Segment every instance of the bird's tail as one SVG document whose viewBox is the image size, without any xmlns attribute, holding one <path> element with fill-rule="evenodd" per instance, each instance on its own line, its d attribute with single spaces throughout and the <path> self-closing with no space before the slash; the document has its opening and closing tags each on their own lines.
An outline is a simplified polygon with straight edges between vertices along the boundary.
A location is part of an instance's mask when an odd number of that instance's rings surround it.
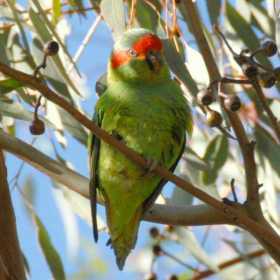
<svg viewBox="0 0 280 280">
<path fill-rule="evenodd" d="M 111 232 L 111 244 L 113 248 L 116 257 L 116 261 L 119 268 L 121 270 L 123 269 L 126 259 L 130 252 L 135 246 L 140 220 L 142 213 L 142 209 L 140 206 L 139 208 L 124 225 L 124 226 L 120 228 L 117 232 Z"/>
</svg>

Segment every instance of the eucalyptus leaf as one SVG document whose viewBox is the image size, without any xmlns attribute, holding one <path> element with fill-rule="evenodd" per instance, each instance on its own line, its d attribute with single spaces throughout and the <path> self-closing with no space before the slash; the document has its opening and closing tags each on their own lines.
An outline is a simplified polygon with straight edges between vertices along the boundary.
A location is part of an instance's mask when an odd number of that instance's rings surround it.
<svg viewBox="0 0 280 280">
<path fill-rule="evenodd" d="M 42 16 L 43 21 L 46 26 L 50 31 L 53 36 L 57 41 L 71 63 L 73 65 L 74 65 L 77 72 L 79 75 L 79 72 L 74 61 L 73 60 L 72 56 L 70 54 L 67 49 L 56 30 L 54 26 L 48 18 L 45 12 L 41 6 L 40 2 L 38 0 L 34 0 L 32 2 L 35 6 L 38 11 L 39 11 L 41 18 Z M 79 94 L 79 93 L 73 85 L 71 85 L 71 86 L 76 93 Z M 61 0 L 57 0 L 59 1 Z"/>
<path fill-rule="evenodd" d="M 206 1 L 209 15 L 210 17 L 211 23 L 212 25 L 217 24 L 219 16 L 221 11 L 221 7 L 222 1 L 220 0 L 213 0 L 209 1 Z"/>
<path fill-rule="evenodd" d="M 16 80 L 12 78 L 7 78 L 9 79 L 1 80 L 0 81 L 0 94 L 5 94 L 17 89 L 21 87 L 22 87 L 22 83 L 17 80 Z"/>
<path fill-rule="evenodd" d="M 70 256 L 73 257 L 77 256 L 79 248 L 80 242 L 79 234 L 79 230 L 76 217 L 73 210 L 76 207 L 72 207 L 68 201 L 64 196 L 62 191 L 57 184 L 53 181 L 52 183 L 53 183 L 54 188 L 52 188 L 52 192 L 56 205 L 61 216 L 61 219 L 63 223 L 66 240 L 66 242 L 69 253 Z"/>
<path fill-rule="evenodd" d="M 52 0 L 53 4 L 52 11 L 53 9 L 53 16 L 52 20 L 54 24 L 55 25 L 58 21 L 62 13 L 61 12 L 61 0 Z"/>
<path fill-rule="evenodd" d="M 218 135 L 211 140 L 206 149 L 203 159 L 208 162 L 210 166 L 210 170 L 202 173 L 202 180 L 204 184 L 208 185 L 214 183 L 218 175 L 219 170 L 222 168 L 226 161 L 228 156 L 228 140 L 226 136 L 224 135 Z"/>
<path fill-rule="evenodd" d="M 90 204 L 89 200 L 77 193 L 71 190 L 70 190 L 61 184 L 55 183 L 55 187 L 56 186 L 61 190 L 64 197 L 71 208 L 74 212 L 76 214 L 81 218 L 91 227 L 92 227 L 92 220 L 90 208 Z M 98 229 L 101 231 L 106 229 L 106 224 L 100 216 L 101 215 L 97 215 L 97 217 Z"/>
<path fill-rule="evenodd" d="M 161 6 L 158 0 L 152 0 L 150 4 L 151 4 L 156 8 L 157 12 L 148 4 L 144 1 L 137 1 L 136 4 L 136 18 L 139 25 L 140 26 L 156 32 L 159 22 L 160 18 L 159 18 L 161 11 Z"/>
<path fill-rule="evenodd" d="M 164 54 L 168 64 L 171 70 L 184 84 L 188 89 L 192 95 L 197 95 L 195 94 L 199 91 L 185 64 L 180 55 L 173 46 L 168 39 L 163 39 L 164 50 Z"/>
<path fill-rule="evenodd" d="M 9 30 L 5 32 L 0 32 L 0 48 L 1 58 L 1 62 L 6 63 L 4 64 L 8 64 L 9 61 L 7 55 L 7 50 L 8 40 L 10 32 L 10 30 Z"/>
<path fill-rule="evenodd" d="M 198 170 L 205 171 L 209 171 L 210 169 L 209 163 L 202 158 L 190 147 L 186 147 L 183 156 L 183 160 L 187 161 L 189 164 Z"/>
<path fill-rule="evenodd" d="M 247 22 L 233 6 L 227 1 L 226 8 L 226 14 L 229 21 L 231 25 L 240 39 L 243 41 L 244 45 L 252 51 L 254 51 L 258 49 L 260 45 L 260 41 L 256 34 L 253 30 L 251 24 Z M 268 59 L 264 56 L 258 56 L 259 61 L 264 64 L 268 65 L 272 65 L 271 64 Z"/>
<path fill-rule="evenodd" d="M 35 223 L 37 231 L 37 235 L 40 247 L 41 247 L 44 256 L 48 264 L 52 274 L 55 280 L 56 279 L 62 280 L 66 279 L 62 261 L 57 251 L 53 245 L 48 233 L 44 225 L 41 221 L 39 217 L 34 213 L 33 214 L 33 219 Z"/>
<path fill-rule="evenodd" d="M 50 32 L 47 27 L 43 24 L 42 23 L 41 17 L 32 9 L 30 9 L 29 12 L 30 20 L 32 21 L 33 25 L 37 32 L 38 37 L 39 36 L 43 43 L 46 43 L 52 40 L 52 36 Z M 79 95 L 80 95 L 79 91 L 76 87 L 71 79 L 67 73 L 65 68 L 60 58 L 56 55 L 51 58 L 53 60 L 61 75 L 70 87 Z"/>
<path fill-rule="evenodd" d="M 117 39 L 125 30 L 125 20 L 124 5 L 123 0 L 102 0 L 100 5 L 101 13 L 104 19 L 109 26 L 112 30 L 115 39 Z"/>
<path fill-rule="evenodd" d="M 0 101 L 0 111 L 4 116 L 8 116 L 13 118 L 31 122 L 33 119 L 33 112 L 31 112 L 27 110 L 22 106 L 20 102 L 7 103 L 5 102 Z M 41 116 L 40 118 L 43 120 L 46 125 L 52 128 L 54 127 L 52 123 L 51 123 L 45 118 Z"/>
<path fill-rule="evenodd" d="M 87 141 L 88 135 L 83 127 L 80 122 L 79 122 L 72 116 L 71 115 L 60 108 L 58 108 L 58 109 L 62 122 L 63 125 L 69 133 L 75 137 L 80 143 L 86 146 L 87 145 Z"/>
<path fill-rule="evenodd" d="M 198 260 L 206 265 L 212 270 L 216 272 L 219 272 L 219 268 L 216 264 L 206 252 L 199 243 L 196 237 L 192 231 L 187 229 L 183 227 L 175 227 L 175 231 L 178 237 L 178 241 Z"/>
<path fill-rule="evenodd" d="M 279 53 L 280 47 L 280 8 L 277 12 L 277 14 L 275 14 L 275 38 L 278 49 L 278 53 Z"/>
<path fill-rule="evenodd" d="M 258 152 L 259 153 L 266 158 L 267 158 L 272 167 L 276 173 L 280 176 L 279 160 L 280 158 L 280 146 L 276 144 L 269 133 L 259 126 L 257 126 L 255 131 L 256 137 L 256 148 Z"/>
<path fill-rule="evenodd" d="M 252 19 L 252 23 L 256 26 L 269 37 L 273 38 L 273 34 L 275 33 L 275 28 L 274 21 L 269 15 L 267 11 L 261 4 L 257 4 L 255 1 L 251 1 L 250 3 L 250 7 L 253 18 Z"/>
</svg>

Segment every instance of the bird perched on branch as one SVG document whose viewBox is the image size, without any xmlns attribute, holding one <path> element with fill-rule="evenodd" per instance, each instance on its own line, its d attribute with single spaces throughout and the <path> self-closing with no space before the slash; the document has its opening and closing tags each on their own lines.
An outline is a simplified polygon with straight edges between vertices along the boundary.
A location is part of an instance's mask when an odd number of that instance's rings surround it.
<svg viewBox="0 0 280 280">
<path fill-rule="evenodd" d="M 94 119 L 96 123 L 110 134 L 152 163 L 158 163 L 173 172 L 184 150 L 186 138 L 186 131 L 191 133 L 192 120 L 190 111 L 179 85 L 171 77 L 170 72 L 163 56 L 163 44 L 159 37 L 148 30 L 140 28 L 127 30 L 115 44 L 108 65 L 107 88 L 101 96 L 96 105 Z M 143 214 L 154 201 L 161 191 L 166 181 L 149 170 L 145 170 L 133 162 L 115 148 L 91 135 L 90 148 L 90 164 L 91 172 L 90 195 L 95 240 L 97 241 L 98 235 L 96 221 L 96 197 L 97 189 L 104 199 L 111 244 L 115 254 L 118 267 L 122 269 L 128 255 L 135 245 L 140 221 Z"/>
</svg>

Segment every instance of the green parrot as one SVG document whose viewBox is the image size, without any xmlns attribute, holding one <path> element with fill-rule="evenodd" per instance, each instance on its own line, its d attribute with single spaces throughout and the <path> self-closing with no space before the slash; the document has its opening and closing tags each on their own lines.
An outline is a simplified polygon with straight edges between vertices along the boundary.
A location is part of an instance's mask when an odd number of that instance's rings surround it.
<svg viewBox="0 0 280 280">
<path fill-rule="evenodd" d="M 107 87 L 100 97 L 95 107 L 94 121 L 103 129 L 152 163 L 158 163 L 173 172 L 184 150 L 186 138 L 186 132 L 191 133 L 192 120 L 190 111 L 179 85 L 171 77 L 170 72 L 163 56 L 163 45 L 161 40 L 149 30 L 141 28 L 135 28 L 124 32 L 121 37 L 115 44 L 108 64 L 107 79 Z M 137 165 L 116 149 L 91 134 L 90 143 L 90 169 L 91 173 L 90 188 L 90 195 L 93 223 L 94 238 L 96 242 L 98 238 L 96 219 L 96 196 L 97 190 L 102 195 L 105 204 L 107 221 L 110 237 L 110 243 L 114 251 L 119 269 L 123 269 L 126 258 L 135 245 L 139 226 L 142 215 L 149 208 L 161 191 L 166 181 L 157 175 Z"/>
</svg>

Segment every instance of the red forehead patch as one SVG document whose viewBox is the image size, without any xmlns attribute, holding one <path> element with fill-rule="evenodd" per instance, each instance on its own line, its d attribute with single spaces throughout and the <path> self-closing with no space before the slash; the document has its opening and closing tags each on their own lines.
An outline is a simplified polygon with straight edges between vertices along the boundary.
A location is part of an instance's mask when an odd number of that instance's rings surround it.
<svg viewBox="0 0 280 280">
<path fill-rule="evenodd" d="M 151 34 L 148 34 L 140 38 L 139 39 L 139 40 L 134 43 L 133 48 L 138 54 L 145 54 L 148 52 L 146 51 L 153 50 L 160 51 L 162 48 L 162 43 L 160 39 L 155 35 Z"/>
<path fill-rule="evenodd" d="M 127 63 L 130 59 L 130 58 L 129 54 L 125 51 L 117 51 L 113 52 L 113 53 L 111 57 L 111 62 L 112 68 L 116 68 L 122 65 Z"/>
</svg>

